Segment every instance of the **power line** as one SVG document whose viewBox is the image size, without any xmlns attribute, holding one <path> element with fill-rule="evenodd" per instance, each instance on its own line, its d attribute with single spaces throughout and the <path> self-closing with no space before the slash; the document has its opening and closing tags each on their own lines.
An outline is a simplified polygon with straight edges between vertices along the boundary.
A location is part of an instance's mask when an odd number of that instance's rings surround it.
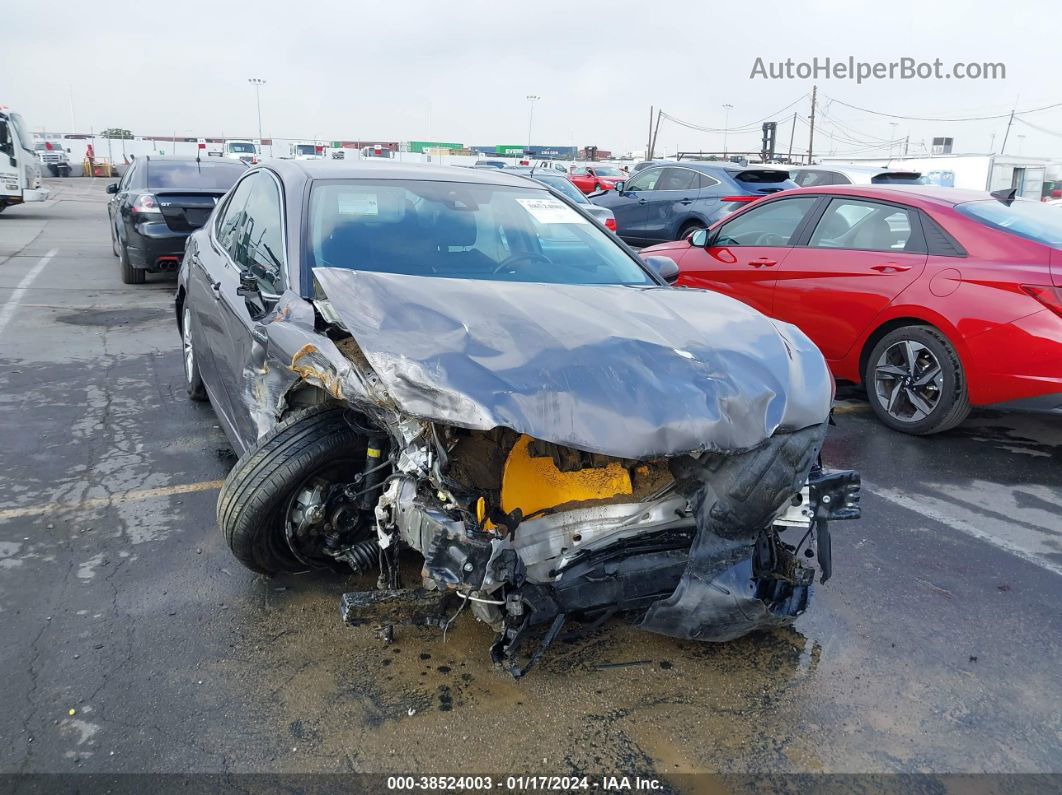
<svg viewBox="0 0 1062 795">
<path fill-rule="evenodd" d="M 983 116 L 946 118 L 911 116 L 900 115 L 871 110 L 850 104 L 830 96 L 829 100 L 849 108 L 874 115 L 905 120 L 940 122 L 958 122 L 995 120 L 1011 117 L 1011 112 L 994 115 Z M 1029 114 L 1062 107 L 1062 101 L 1048 105 L 1019 111 L 1012 111 L 1016 114 Z"/>
<path fill-rule="evenodd" d="M 1053 131 L 1039 126 L 1017 117 L 1015 120 L 1033 129 L 1046 134 L 1058 137 L 1062 137 L 1062 132 Z"/>
<path fill-rule="evenodd" d="M 820 114 L 832 123 L 845 130 L 851 135 L 864 138 L 870 141 L 877 141 L 884 142 L 890 140 L 876 135 L 869 134 L 856 129 L 834 117 L 825 109 L 820 109 Z M 829 104 L 827 101 L 827 108 Z"/>
<path fill-rule="evenodd" d="M 694 124 L 677 118 L 663 111 L 659 111 L 663 117 L 679 125 L 702 132 L 725 132 L 730 133 L 751 132 L 756 126 L 785 112 L 800 102 L 806 99 L 808 95 L 804 94 L 781 109 L 760 119 L 732 127 L 717 128 Z"/>
</svg>

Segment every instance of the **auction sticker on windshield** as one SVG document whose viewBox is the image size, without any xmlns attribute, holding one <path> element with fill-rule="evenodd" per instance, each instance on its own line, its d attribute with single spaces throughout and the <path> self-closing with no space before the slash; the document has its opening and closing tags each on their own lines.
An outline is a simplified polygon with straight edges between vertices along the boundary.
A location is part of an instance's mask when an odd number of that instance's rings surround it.
<svg viewBox="0 0 1062 795">
<path fill-rule="evenodd" d="M 379 212 L 378 196 L 373 193 L 340 193 L 337 197 L 337 210 L 339 214 L 377 216 Z"/>
<path fill-rule="evenodd" d="M 588 220 L 579 213 L 559 200 L 553 199 L 529 199 L 519 198 L 515 200 L 538 222 L 542 224 L 588 224 Z"/>
</svg>

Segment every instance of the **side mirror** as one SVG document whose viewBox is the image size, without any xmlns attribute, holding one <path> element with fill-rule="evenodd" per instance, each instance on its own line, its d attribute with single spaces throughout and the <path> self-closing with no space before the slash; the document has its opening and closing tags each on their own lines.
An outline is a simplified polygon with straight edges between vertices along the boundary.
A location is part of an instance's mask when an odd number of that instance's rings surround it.
<svg viewBox="0 0 1062 795">
<path fill-rule="evenodd" d="M 677 279 L 680 274 L 680 269 L 676 262 L 669 257 L 663 256 L 648 256 L 643 259 L 647 264 L 656 271 L 658 275 L 668 283 L 673 284 Z"/>
<path fill-rule="evenodd" d="M 613 183 L 613 188 L 618 192 L 616 193 L 621 193 L 624 189 L 626 182 L 622 180 Z"/>
<path fill-rule="evenodd" d="M 692 247 L 698 247 L 703 248 L 707 247 L 709 236 L 708 230 L 704 229 L 697 229 L 687 238 Z"/>
<path fill-rule="evenodd" d="M 259 284 L 257 280 L 250 270 L 245 269 L 240 271 L 239 278 L 239 285 L 236 291 L 238 296 L 251 297 L 257 296 L 260 292 Z"/>
<path fill-rule="evenodd" d="M 118 193 L 118 183 L 111 183 L 106 186 L 106 192 L 112 195 Z"/>
</svg>

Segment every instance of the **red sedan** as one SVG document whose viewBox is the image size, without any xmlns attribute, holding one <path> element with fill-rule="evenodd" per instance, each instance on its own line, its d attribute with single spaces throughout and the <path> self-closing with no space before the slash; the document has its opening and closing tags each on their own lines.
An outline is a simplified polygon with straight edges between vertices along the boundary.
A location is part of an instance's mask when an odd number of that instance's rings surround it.
<svg viewBox="0 0 1062 795">
<path fill-rule="evenodd" d="M 594 164 L 583 166 L 571 166 L 569 170 L 569 178 L 583 193 L 587 194 L 602 190 L 612 190 L 617 182 L 625 181 L 629 176 L 620 169 L 615 167 Z"/>
<path fill-rule="evenodd" d="M 758 201 L 687 239 L 643 249 L 643 255 L 664 254 L 676 260 L 682 270 L 676 284 L 724 292 L 774 317 L 798 326 L 820 347 L 837 379 L 865 383 L 870 403 L 881 420 L 894 429 L 918 435 L 939 432 L 958 425 L 974 406 L 1026 408 L 1062 413 L 1062 213 L 1056 208 L 1006 195 L 926 186 L 867 187 L 834 186 L 789 191 Z"/>
</svg>

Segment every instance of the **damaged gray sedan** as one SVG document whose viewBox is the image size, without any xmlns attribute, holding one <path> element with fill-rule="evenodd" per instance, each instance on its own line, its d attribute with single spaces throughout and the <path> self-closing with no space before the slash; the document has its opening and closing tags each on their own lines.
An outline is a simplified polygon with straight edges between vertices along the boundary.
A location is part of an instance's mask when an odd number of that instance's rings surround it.
<svg viewBox="0 0 1062 795">
<path fill-rule="evenodd" d="M 669 287 L 675 263 L 654 258 L 645 263 L 578 207 L 546 188 L 500 172 L 380 164 L 279 161 L 249 171 L 218 205 L 209 223 L 189 239 L 175 302 L 190 398 L 210 401 L 240 457 L 218 498 L 218 522 L 234 554 L 248 569 L 267 574 L 331 568 L 378 575 L 378 589 L 344 595 L 341 613 L 353 624 L 382 605 L 420 601 L 444 605 L 446 624 L 462 611 L 490 624 L 498 633 L 491 656 L 519 677 L 571 620 L 595 623 L 621 613 L 644 629 L 686 639 L 723 642 L 754 630 L 790 623 L 808 608 L 816 566 L 823 581 L 831 575 L 829 520 L 858 517 L 858 474 L 821 469 L 819 458 L 834 392 L 824 357 L 800 331 L 718 293 Z M 398 554 L 408 548 L 424 558 L 418 582 L 402 582 Z"/>
</svg>

